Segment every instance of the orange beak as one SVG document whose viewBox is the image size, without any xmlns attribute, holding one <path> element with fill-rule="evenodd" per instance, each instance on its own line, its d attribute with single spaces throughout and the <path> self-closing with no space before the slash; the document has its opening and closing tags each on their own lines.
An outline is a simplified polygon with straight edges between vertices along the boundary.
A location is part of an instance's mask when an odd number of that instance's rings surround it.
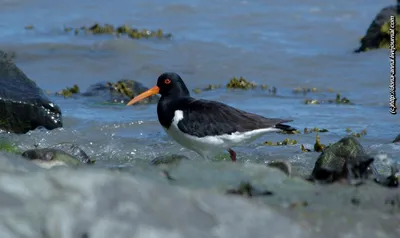
<svg viewBox="0 0 400 238">
<path fill-rule="evenodd" d="M 130 101 L 128 102 L 127 106 L 133 105 L 135 103 L 146 98 L 159 93 L 160 89 L 158 86 L 155 86 L 135 97 Z"/>
</svg>

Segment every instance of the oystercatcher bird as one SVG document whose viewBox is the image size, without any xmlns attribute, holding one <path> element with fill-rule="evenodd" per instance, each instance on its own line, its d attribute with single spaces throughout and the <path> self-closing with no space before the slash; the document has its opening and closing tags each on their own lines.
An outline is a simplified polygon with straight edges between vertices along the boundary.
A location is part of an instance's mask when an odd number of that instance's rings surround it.
<svg viewBox="0 0 400 238">
<path fill-rule="evenodd" d="M 152 95 L 162 94 L 157 106 L 157 112 L 159 121 L 169 136 L 181 145 L 186 148 L 196 152 L 204 158 L 210 159 L 210 154 L 218 151 L 224 149 L 228 150 L 232 161 L 236 161 L 236 153 L 230 148 L 246 143 L 250 142 L 269 132 L 288 131 L 292 131 L 296 129 L 288 125 L 282 124 L 293 120 L 287 120 L 276 118 L 267 118 L 251 113 L 240 110 L 219 102 L 192 98 L 185 84 L 180 76 L 176 73 L 171 72 L 167 72 L 160 75 L 157 81 L 157 85 L 137 96 L 132 99 L 127 105 L 132 105 L 137 102 Z"/>
</svg>

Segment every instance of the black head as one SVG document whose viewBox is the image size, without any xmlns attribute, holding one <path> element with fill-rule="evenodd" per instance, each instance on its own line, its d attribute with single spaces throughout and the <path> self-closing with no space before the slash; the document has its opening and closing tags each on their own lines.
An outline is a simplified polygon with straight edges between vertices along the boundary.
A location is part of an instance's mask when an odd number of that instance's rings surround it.
<svg viewBox="0 0 400 238">
<path fill-rule="evenodd" d="M 142 93 L 134 98 L 127 104 L 128 106 L 133 104 L 143 99 L 155 94 L 161 94 L 162 97 L 181 97 L 190 96 L 189 90 L 188 90 L 181 77 L 176 73 L 171 72 L 167 72 L 165 73 L 164 73 L 159 76 L 157 81 L 157 85 Z"/>
<path fill-rule="evenodd" d="M 190 94 L 185 84 L 180 76 L 176 73 L 171 72 L 167 72 L 162 74 L 158 77 L 157 84 L 160 90 L 159 93 L 163 96 L 171 96 L 169 95 L 176 96 L 189 96 Z"/>
</svg>

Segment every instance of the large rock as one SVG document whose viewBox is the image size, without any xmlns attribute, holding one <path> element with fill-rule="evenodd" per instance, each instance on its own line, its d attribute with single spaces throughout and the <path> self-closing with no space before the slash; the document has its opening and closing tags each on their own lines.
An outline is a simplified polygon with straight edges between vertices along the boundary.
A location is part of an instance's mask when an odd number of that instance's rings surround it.
<svg viewBox="0 0 400 238">
<path fill-rule="evenodd" d="M 0 51 L 0 129 L 10 132 L 19 133 L 25 133 L 36 128 L 41 127 L 51 130 L 62 126 L 62 118 L 60 108 L 48 99 L 40 88 L 19 69 L 6 53 Z"/>
<path fill-rule="evenodd" d="M 361 46 L 353 52 L 357 53 L 379 48 L 389 48 L 389 40 L 390 34 L 388 31 L 388 26 L 391 16 L 395 16 L 398 20 L 399 19 L 398 15 L 400 15 L 400 6 L 398 2 L 397 5 L 394 5 L 383 8 L 376 16 L 370 25 L 364 37 L 360 40 Z M 397 28 L 396 42 L 397 48 L 400 48 L 400 44 L 399 33 L 398 31 L 400 27 L 400 21 L 397 20 L 396 28 Z"/>
<path fill-rule="evenodd" d="M 342 139 L 327 148 L 321 153 L 316 162 L 312 174 L 312 178 L 328 182 L 332 182 L 341 179 L 366 177 L 369 166 L 372 167 L 375 173 L 375 168 L 372 164 L 373 160 L 370 156 L 368 156 L 361 145 L 355 137 L 350 136 Z M 348 170 L 349 167 L 351 171 Z"/>
<path fill-rule="evenodd" d="M 97 83 L 89 87 L 86 92 L 81 95 L 83 96 L 94 97 L 102 99 L 101 101 L 113 103 L 125 103 L 129 102 L 132 98 L 149 89 L 139 82 L 133 80 L 123 79 L 114 83 L 110 82 L 103 82 Z M 158 103 L 159 95 L 154 95 L 139 102 L 142 104 L 153 103 Z"/>
</svg>

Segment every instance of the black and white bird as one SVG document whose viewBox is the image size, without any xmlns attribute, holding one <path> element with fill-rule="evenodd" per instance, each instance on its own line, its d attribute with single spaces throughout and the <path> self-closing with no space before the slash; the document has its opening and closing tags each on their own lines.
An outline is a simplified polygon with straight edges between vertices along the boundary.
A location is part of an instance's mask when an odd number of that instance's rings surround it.
<svg viewBox="0 0 400 238">
<path fill-rule="evenodd" d="M 211 154 L 223 150 L 228 150 L 232 161 L 236 161 L 236 153 L 230 148 L 250 142 L 269 132 L 288 131 L 292 131 L 296 129 L 288 125 L 282 124 L 293 121 L 276 118 L 266 118 L 262 116 L 240 110 L 219 102 L 192 98 L 187 88 L 182 79 L 177 73 L 168 72 L 161 74 L 158 78 L 157 85 L 153 87 L 132 99 L 127 105 L 131 105 L 143 99 L 156 94 L 162 94 L 157 106 L 157 112 L 159 121 L 169 136 L 181 145 L 186 148 L 196 152 L 204 158 L 210 159 Z"/>
</svg>

